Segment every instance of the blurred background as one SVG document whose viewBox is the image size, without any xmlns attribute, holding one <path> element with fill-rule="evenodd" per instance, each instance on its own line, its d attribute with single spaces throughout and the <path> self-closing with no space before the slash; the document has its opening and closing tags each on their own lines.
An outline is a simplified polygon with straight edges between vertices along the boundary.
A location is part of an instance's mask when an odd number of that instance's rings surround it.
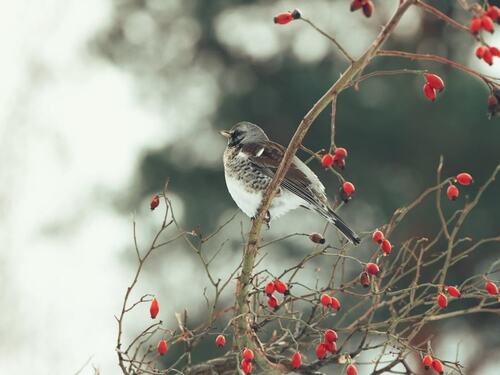
<svg viewBox="0 0 500 375">
<path fill-rule="evenodd" d="M 302 22 L 277 27 L 271 20 L 276 13 L 298 7 L 310 19 L 337 38 L 353 56 L 360 56 L 395 8 L 397 1 L 375 1 L 376 10 L 371 20 L 349 10 L 349 1 L 101 0 L 3 1 L 0 14 L 0 83 L 0 289 L 0 374 L 73 374 L 88 362 L 82 373 L 93 373 L 92 364 L 104 374 L 119 374 L 115 351 L 116 323 L 114 319 L 136 266 L 132 238 L 132 217 L 138 221 L 139 244 L 145 249 L 162 217 L 162 208 L 150 213 L 148 205 L 151 194 L 162 190 L 165 179 L 170 176 L 170 196 L 182 226 L 209 233 L 237 210 L 225 187 L 221 156 L 226 143 L 216 131 L 243 120 L 260 124 L 272 139 L 286 145 L 302 117 L 347 66 L 329 41 Z M 341 210 L 342 217 L 359 231 L 369 230 L 388 221 L 394 209 L 413 200 L 424 188 L 434 183 L 439 155 L 445 158 L 444 176 L 468 170 L 480 185 L 500 160 L 500 128 L 498 120 L 487 120 L 487 89 L 476 79 L 441 65 L 378 57 L 368 70 L 404 67 L 431 70 L 445 79 L 446 90 L 434 104 L 425 100 L 422 93 L 423 77 L 412 75 L 375 78 L 339 95 L 336 143 L 350 150 L 344 175 L 357 186 L 356 198 Z M 196 257 L 181 242 L 157 254 L 141 275 L 136 296 L 151 292 L 160 298 L 162 319 L 175 329 L 173 313 L 188 306 L 193 324 L 204 317 L 203 287 L 209 283 Z M 413 8 L 404 17 L 386 48 L 441 54 L 490 75 L 500 76 L 500 64 L 489 67 L 474 57 L 474 40 Z M 499 321 L 495 316 L 479 315 L 451 321 L 452 329 L 438 331 L 435 344 L 442 358 L 454 359 L 459 341 L 461 358 L 471 374 L 500 374 Z M 475 238 L 498 235 L 500 192 L 498 183 L 489 190 L 473 215 L 467 220 L 465 234 Z M 240 231 L 249 228 L 249 219 L 239 213 L 217 239 L 230 238 L 213 273 L 227 277 L 230 267 L 237 264 L 241 249 Z M 264 235 L 268 240 L 293 231 L 320 231 L 325 223 L 315 215 L 299 210 L 275 222 Z M 395 244 L 412 235 L 433 235 L 438 219 L 432 205 L 423 205 L 395 235 Z M 484 246 L 477 256 L 457 266 L 449 281 L 453 284 L 484 271 L 498 255 L 498 246 Z M 277 272 L 311 248 L 305 240 L 293 240 L 271 249 L 265 266 Z M 329 111 L 325 111 L 313 126 L 304 143 L 311 149 L 329 148 Z M 127 334 L 132 335 L 147 324 L 147 305 L 126 323 Z M 469 17 L 456 5 L 435 1 L 436 6 L 465 24 Z M 313 163 L 312 168 L 321 176 L 332 198 L 338 188 L 338 180 Z M 303 272 L 304 283 L 317 277 L 313 264 Z M 207 345 L 197 359 L 215 356 L 213 345 Z M 499 35 L 486 36 L 489 43 L 500 45 Z M 449 213 L 458 203 L 444 203 Z M 462 194 L 474 193 L 478 184 Z"/>
</svg>

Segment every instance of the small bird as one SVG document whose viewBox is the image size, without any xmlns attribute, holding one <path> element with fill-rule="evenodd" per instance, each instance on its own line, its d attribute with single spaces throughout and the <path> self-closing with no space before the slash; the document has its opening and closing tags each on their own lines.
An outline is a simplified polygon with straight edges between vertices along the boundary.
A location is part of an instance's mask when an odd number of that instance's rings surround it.
<svg viewBox="0 0 500 375">
<path fill-rule="evenodd" d="M 260 127 L 248 122 L 240 122 L 230 130 L 224 130 L 220 132 L 228 141 L 223 158 L 226 184 L 230 194 L 237 205 L 248 216 L 253 218 L 256 214 L 264 193 L 269 185 L 283 157 L 285 150 L 283 146 L 271 141 Z M 300 206 L 313 210 L 318 213 L 339 229 L 342 234 L 353 244 L 358 244 L 361 238 L 329 207 L 323 184 L 309 167 L 295 156 L 293 161 L 283 180 L 267 214 L 266 221 L 270 222 L 271 218 L 276 218 Z"/>
</svg>

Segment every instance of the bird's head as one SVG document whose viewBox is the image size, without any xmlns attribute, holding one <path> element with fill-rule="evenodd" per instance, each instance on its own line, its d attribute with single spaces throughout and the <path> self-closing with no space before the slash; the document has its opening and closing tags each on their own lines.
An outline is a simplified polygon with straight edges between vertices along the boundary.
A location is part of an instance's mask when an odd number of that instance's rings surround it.
<svg viewBox="0 0 500 375">
<path fill-rule="evenodd" d="M 236 146 L 240 144 L 250 143 L 263 141 L 267 141 L 268 138 L 262 129 L 258 126 L 254 124 L 247 122 L 238 123 L 229 130 L 223 130 L 219 133 L 228 139 L 228 146 L 232 147 Z"/>
</svg>

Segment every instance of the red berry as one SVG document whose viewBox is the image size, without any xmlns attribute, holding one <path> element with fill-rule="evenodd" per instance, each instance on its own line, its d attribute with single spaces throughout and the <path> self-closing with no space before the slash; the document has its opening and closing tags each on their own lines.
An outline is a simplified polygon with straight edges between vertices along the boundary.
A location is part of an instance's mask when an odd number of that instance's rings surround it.
<svg viewBox="0 0 500 375">
<path fill-rule="evenodd" d="M 366 271 L 368 274 L 376 276 L 380 271 L 380 270 L 377 264 L 373 263 L 367 263 L 366 267 Z"/>
<path fill-rule="evenodd" d="M 349 364 L 346 369 L 346 374 L 349 375 L 356 375 L 358 374 L 357 369 L 354 364 Z"/>
<path fill-rule="evenodd" d="M 350 196 L 355 192 L 355 188 L 353 184 L 350 182 L 347 181 L 343 183 L 342 188 L 343 192 L 346 196 Z"/>
<path fill-rule="evenodd" d="M 369 287 L 370 283 L 370 281 L 369 276 L 367 272 L 363 271 L 360 275 L 360 282 L 362 286 L 366 288 Z"/>
<path fill-rule="evenodd" d="M 497 286 L 494 282 L 490 281 L 487 281 L 485 284 L 485 288 L 488 294 L 495 296 L 499 294 L 499 290 Z"/>
<path fill-rule="evenodd" d="M 278 279 L 274 281 L 275 290 L 279 293 L 282 294 L 289 294 L 288 288 L 287 284 L 282 281 Z"/>
<path fill-rule="evenodd" d="M 485 62 L 491 66 L 492 64 L 493 66 L 493 56 L 490 50 L 488 49 L 487 48 L 484 52 L 483 57 L 482 57 Z"/>
<path fill-rule="evenodd" d="M 334 310 L 338 311 L 339 309 L 340 311 L 341 305 L 340 301 L 336 298 L 335 297 L 331 297 L 331 306 Z"/>
<path fill-rule="evenodd" d="M 475 17 L 471 19 L 469 29 L 472 33 L 478 33 L 480 30 L 482 26 L 482 22 L 480 18 Z"/>
<path fill-rule="evenodd" d="M 266 295 L 268 295 L 268 296 L 273 294 L 275 290 L 275 286 L 273 282 L 268 282 L 270 283 L 267 283 L 265 288 L 264 290 Z"/>
<path fill-rule="evenodd" d="M 244 374 L 251 374 L 253 370 L 253 366 L 252 362 L 248 361 L 247 362 L 244 358 L 241 363 L 241 368 Z"/>
<path fill-rule="evenodd" d="M 334 153 L 336 158 L 343 159 L 347 157 L 348 153 L 346 149 L 341 147 L 340 148 L 336 148 Z"/>
<path fill-rule="evenodd" d="M 368 0 L 363 6 L 363 13 L 365 16 L 365 17 L 369 18 L 372 16 L 374 9 L 374 5 L 372 1 L 370 0 Z"/>
<path fill-rule="evenodd" d="M 168 346 L 166 340 L 160 340 L 160 341 L 157 347 L 157 352 L 162 356 L 167 353 L 168 349 Z"/>
<path fill-rule="evenodd" d="M 150 209 L 153 210 L 159 205 L 160 201 L 159 196 L 157 195 L 153 195 L 150 202 Z"/>
<path fill-rule="evenodd" d="M 488 49 L 488 47 L 484 46 L 478 46 L 475 52 L 477 58 L 482 59 L 484 55 L 485 51 L 489 50 Z"/>
<path fill-rule="evenodd" d="M 437 359 L 433 359 L 432 364 L 433 369 L 440 374 L 443 374 L 444 372 L 444 367 L 441 361 Z"/>
<path fill-rule="evenodd" d="M 328 352 L 335 353 L 336 353 L 337 349 L 337 346 L 335 342 L 328 342 L 326 341 L 322 343 L 326 348 Z"/>
<path fill-rule="evenodd" d="M 221 334 L 216 337 L 215 342 L 216 346 L 222 348 L 220 347 L 224 347 L 226 340 L 225 336 Z"/>
<path fill-rule="evenodd" d="M 326 346 L 322 343 L 321 343 L 316 346 L 316 355 L 318 359 L 322 359 L 326 356 L 327 352 L 327 350 Z"/>
<path fill-rule="evenodd" d="M 385 239 L 384 239 L 381 244 L 381 249 L 386 256 L 392 252 L 392 245 L 389 240 Z"/>
<path fill-rule="evenodd" d="M 500 8 L 499 8 L 496 6 L 494 6 L 490 5 L 487 9 L 487 14 L 492 20 L 496 21 L 500 16 Z"/>
<path fill-rule="evenodd" d="M 496 47 L 492 46 L 493 47 L 489 47 L 489 50 L 492 55 L 496 57 L 500 57 L 500 49 Z"/>
<path fill-rule="evenodd" d="M 272 295 L 269 295 L 268 300 L 267 302 L 269 307 L 273 309 L 277 309 L 279 305 L 279 303 L 276 297 Z"/>
<path fill-rule="evenodd" d="M 296 369 L 300 368 L 302 364 L 302 358 L 300 352 L 295 352 L 292 356 L 291 361 L 292 367 Z"/>
<path fill-rule="evenodd" d="M 484 14 L 481 18 L 481 25 L 483 29 L 491 33 L 495 32 L 494 31 L 494 26 L 493 21 L 489 16 L 485 15 Z"/>
<path fill-rule="evenodd" d="M 153 298 L 153 299 L 150 306 L 150 314 L 152 319 L 155 319 L 159 312 L 159 304 L 156 298 Z"/>
<path fill-rule="evenodd" d="M 447 293 L 451 296 L 457 298 L 461 297 L 461 293 L 459 289 L 453 286 L 448 286 L 446 289 Z"/>
<path fill-rule="evenodd" d="M 372 238 L 372 240 L 377 243 L 381 244 L 384 239 L 384 235 L 382 231 L 378 230 L 377 230 L 373 233 Z"/>
<path fill-rule="evenodd" d="M 454 185 L 450 185 L 447 189 L 447 195 L 450 200 L 455 200 L 458 198 L 459 194 L 459 189 Z"/>
<path fill-rule="evenodd" d="M 457 182 L 462 185 L 467 186 L 473 183 L 473 179 L 471 175 L 468 173 L 463 172 L 463 173 L 458 174 L 456 177 Z"/>
<path fill-rule="evenodd" d="M 324 334 L 324 338 L 326 342 L 333 342 L 337 341 L 338 337 L 337 332 L 331 329 L 327 329 Z"/>
<path fill-rule="evenodd" d="M 290 12 L 286 12 L 278 14 L 274 18 L 274 23 L 283 25 L 288 23 L 294 20 L 294 18 Z"/>
<path fill-rule="evenodd" d="M 242 354 L 243 359 L 247 362 L 250 362 L 254 360 L 254 354 L 252 350 L 248 348 L 245 348 L 242 353 Z"/>
<path fill-rule="evenodd" d="M 327 294 L 322 294 L 320 298 L 320 301 L 322 305 L 326 307 L 330 307 L 332 303 L 332 297 L 331 297 Z"/>
<path fill-rule="evenodd" d="M 427 99 L 433 102 L 436 100 L 436 92 L 434 88 L 433 89 L 429 83 L 425 83 L 427 84 L 424 84 L 423 89 L 424 94 Z"/>
<path fill-rule="evenodd" d="M 442 79 L 437 75 L 433 74 L 427 74 L 425 75 L 427 82 L 432 88 L 436 90 L 441 91 L 444 89 L 444 83 Z"/>
<path fill-rule="evenodd" d="M 433 358 L 429 355 L 427 355 L 423 357 L 422 362 L 426 370 L 430 369 L 431 365 L 432 367 Z"/>
<path fill-rule="evenodd" d="M 331 154 L 328 153 L 322 156 L 321 163 L 324 168 L 330 168 L 333 164 L 334 160 L 334 156 Z"/>
<path fill-rule="evenodd" d="M 346 165 L 346 162 L 344 158 L 340 158 L 335 155 L 334 156 L 334 166 L 338 167 L 339 169 L 344 170 Z"/>
<path fill-rule="evenodd" d="M 443 309 L 447 307 L 448 305 L 448 300 L 445 294 L 441 293 L 439 293 L 437 299 L 437 303 L 439 307 Z"/>
<path fill-rule="evenodd" d="M 321 234 L 317 233 L 313 233 L 309 235 L 309 239 L 313 242 L 319 244 L 323 244 L 325 243 L 325 239 L 324 238 Z"/>
<path fill-rule="evenodd" d="M 361 0 L 353 0 L 351 3 L 350 9 L 351 11 L 352 12 L 362 8 L 363 4 Z"/>
</svg>

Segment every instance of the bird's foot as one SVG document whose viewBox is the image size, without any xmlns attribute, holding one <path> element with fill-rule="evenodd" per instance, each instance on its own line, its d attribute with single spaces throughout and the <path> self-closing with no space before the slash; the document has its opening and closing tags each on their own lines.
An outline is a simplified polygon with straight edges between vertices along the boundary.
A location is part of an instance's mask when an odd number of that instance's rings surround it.
<svg viewBox="0 0 500 375">
<path fill-rule="evenodd" d="M 269 211 L 267 211 L 265 216 L 264 218 L 264 222 L 267 226 L 268 229 L 270 229 L 270 226 L 271 216 Z M 256 220 L 256 216 L 249 217 L 252 222 Z"/>
<path fill-rule="evenodd" d="M 270 226 L 271 216 L 269 211 L 270 210 L 266 211 L 266 216 L 265 214 L 264 220 L 266 224 L 268 229 L 270 229 Z"/>
</svg>

